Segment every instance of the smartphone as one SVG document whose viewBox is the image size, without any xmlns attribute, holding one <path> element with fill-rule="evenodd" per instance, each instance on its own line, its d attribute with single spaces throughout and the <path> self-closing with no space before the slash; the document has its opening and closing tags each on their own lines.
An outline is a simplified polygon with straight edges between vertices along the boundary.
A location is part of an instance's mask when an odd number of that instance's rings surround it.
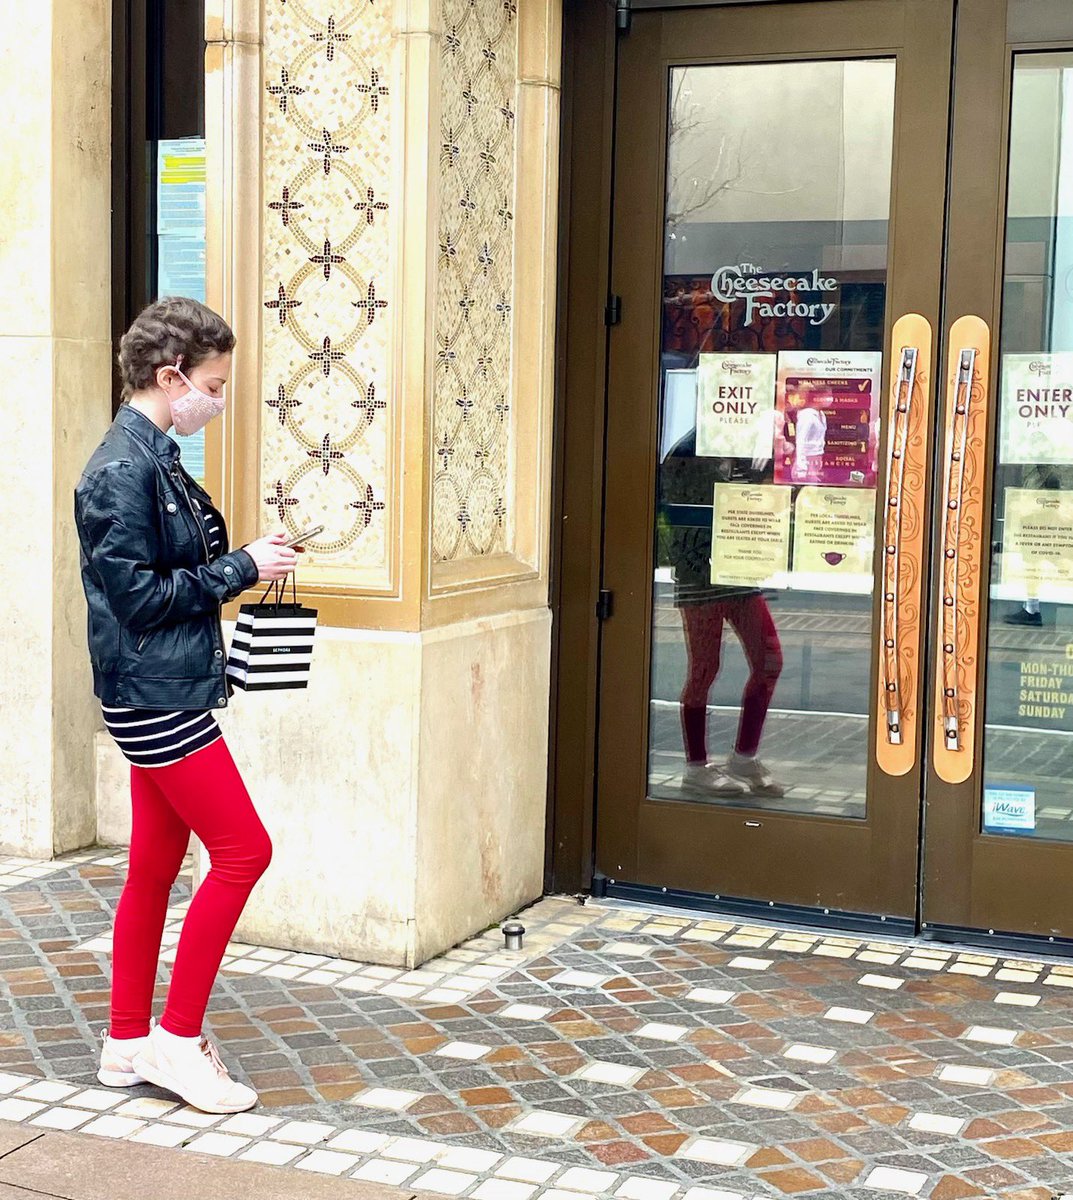
<svg viewBox="0 0 1073 1200">
<path fill-rule="evenodd" d="M 325 529 L 324 525 L 320 524 L 306 529 L 284 543 L 288 547 L 295 547 L 303 544 L 320 533 Z"/>
</svg>

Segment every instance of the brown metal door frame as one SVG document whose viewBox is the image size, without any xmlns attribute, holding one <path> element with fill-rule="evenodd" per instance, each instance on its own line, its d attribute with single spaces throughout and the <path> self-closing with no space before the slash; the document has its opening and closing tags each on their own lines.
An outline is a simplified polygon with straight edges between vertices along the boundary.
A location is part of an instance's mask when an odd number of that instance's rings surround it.
<svg viewBox="0 0 1073 1200">
<path fill-rule="evenodd" d="M 1073 14 L 1067 4 L 1043 0 L 960 0 L 954 79 L 943 348 L 945 354 L 950 325 L 968 313 L 981 316 L 991 329 L 993 364 L 986 399 L 987 424 L 993 446 L 997 420 L 1001 312 L 1006 228 L 1007 182 L 1013 63 L 1015 53 L 1045 50 L 1073 50 Z M 990 555 L 983 553 L 978 581 L 981 638 L 975 673 L 975 758 L 971 774 L 962 784 L 947 783 L 936 774 L 934 756 L 929 756 L 926 782 L 922 892 L 922 925 L 933 936 L 964 936 L 968 930 L 999 938 L 1006 934 L 1049 940 L 1073 938 L 1073 900 L 1067 883 L 1073 870 L 1073 845 L 983 833 L 981 819 L 986 671 L 985 651 L 990 583 Z M 982 538 L 990 545 L 995 455 L 991 452 L 985 465 Z"/>
<path fill-rule="evenodd" d="M 600 629 L 594 611 L 601 580 L 599 567 L 604 460 L 606 336 L 602 318 L 608 283 L 614 104 L 615 7 L 565 0 L 562 231 L 560 279 L 558 482 L 560 514 L 556 562 L 557 657 L 552 721 L 555 737 L 549 801 L 548 886 L 571 891 L 589 885 L 594 851 L 594 778 Z M 952 144 L 945 305 L 942 325 L 933 317 L 937 409 L 944 403 L 947 346 L 953 322 L 967 313 L 982 315 L 997 337 L 1000 313 L 1011 65 L 1015 51 L 1073 47 L 1068 0 L 961 0 Z M 1069 902 L 1066 888 L 1073 847 L 980 834 L 981 782 L 978 769 L 962 785 L 945 784 L 935 773 L 927 745 L 926 829 L 921 883 L 927 934 L 940 937 L 970 929 L 1027 930 L 1048 937 Z M 891 212 L 895 231 L 933 218 L 934 184 L 910 195 Z M 914 155 L 896 165 L 896 174 L 922 168 L 947 173 L 942 154 L 929 163 Z M 755 3 L 746 11 L 782 21 L 791 8 L 785 3 Z M 926 311 L 928 305 L 901 299 L 891 290 L 887 321 L 912 307 Z M 982 621 L 987 618 L 988 564 L 985 554 L 978 584 Z M 986 404 L 989 427 L 994 429 L 998 371 L 993 371 Z M 938 254 L 918 289 L 939 289 L 940 260 Z M 649 20 L 648 0 L 634 1 L 634 21 Z M 906 807 L 916 809 L 912 791 L 923 783 L 918 770 L 907 790 Z M 991 472 L 988 462 L 984 508 L 990 530 Z M 983 705 L 975 713 L 977 744 L 983 744 Z M 847 15 L 860 0 L 827 0 Z M 934 585 L 928 598 L 929 624 L 934 624 Z M 929 689 L 936 663 L 931 661 L 923 678 Z M 919 140 L 919 126 L 897 144 Z M 984 696 L 982 665 L 976 680 L 978 695 Z"/>
<path fill-rule="evenodd" d="M 589 886 L 592 875 L 597 692 L 600 629 L 595 613 L 600 586 L 606 384 L 606 330 L 604 318 L 608 281 L 614 115 L 615 17 L 613 5 L 585 0 L 564 0 L 560 175 L 560 226 L 557 297 L 555 474 L 556 520 L 553 525 L 552 600 L 555 622 L 545 880 L 548 891 L 576 892 Z"/>
<path fill-rule="evenodd" d="M 615 613 L 604 632 L 597 804 L 597 870 L 613 880 L 645 886 L 667 885 L 672 870 L 683 891 L 778 899 L 780 903 L 916 919 L 920 770 L 873 787 L 868 820 L 857 821 L 645 801 L 651 584 L 652 490 L 655 468 L 654 406 L 659 339 L 666 76 L 670 64 L 897 57 L 898 71 L 888 276 L 887 329 L 903 313 L 919 312 L 938 325 L 952 5 L 936 5 L 933 0 L 838 0 L 787 6 L 637 13 L 620 48 L 620 76 L 631 81 L 619 107 L 614 288 L 623 298 L 623 322 L 613 330 L 610 362 L 604 584 L 615 592 Z M 721 879 L 711 872 L 712 846 L 718 846 Z"/>
</svg>

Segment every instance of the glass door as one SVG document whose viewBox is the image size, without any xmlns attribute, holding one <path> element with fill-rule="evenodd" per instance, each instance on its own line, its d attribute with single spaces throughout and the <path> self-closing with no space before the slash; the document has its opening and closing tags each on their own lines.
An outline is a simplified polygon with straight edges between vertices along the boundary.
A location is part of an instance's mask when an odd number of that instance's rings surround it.
<svg viewBox="0 0 1073 1200">
<path fill-rule="evenodd" d="M 804 906 L 850 923 L 856 914 L 879 914 L 896 927 L 916 921 L 924 699 L 925 590 L 934 358 L 939 321 L 952 4 L 933 0 L 837 0 L 826 3 L 637 12 L 619 47 L 612 286 L 621 297 L 621 322 L 611 331 L 604 569 L 615 607 L 603 630 L 596 865 L 615 890 L 652 887 L 740 906 Z"/>
<path fill-rule="evenodd" d="M 946 285 L 948 324 L 974 314 L 996 333 L 991 366 L 971 402 L 975 436 L 969 498 L 979 515 L 979 531 L 966 530 L 960 547 L 969 552 L 958 585 L 970 618 L 951 657 L 938 622 L 933 670 L 938 701 L 926 792 L 922 918 L 929 929 L 1021 934 L 1050 941 L 1073 938 L 1073 579 L 1073 13 L 1069 5 L 963 0 L 956 55 Z M 948 751 L 940 724 L 944 672 L 957 691 L 960 748 Z M 948 360 L 948 404 L 953 403 L 955 367 Z M 951 593 L 939 571 L 936 601 Z"/>
<path fill-rule="evenodd" d="M 602 638 L 595 868 L 622 895 L 641 889 L 743 911 L 799 908 L 843 924 L 998 938 L 1073 939 L 1073 489 L 1073 8 L 1046 0 L 959 0 L 937 0 L 802 3 L 640 11 L 619 46 L 612 279 L 622 317 L 609 336 L 604 584 L 614 601 Z"/>
</svg>

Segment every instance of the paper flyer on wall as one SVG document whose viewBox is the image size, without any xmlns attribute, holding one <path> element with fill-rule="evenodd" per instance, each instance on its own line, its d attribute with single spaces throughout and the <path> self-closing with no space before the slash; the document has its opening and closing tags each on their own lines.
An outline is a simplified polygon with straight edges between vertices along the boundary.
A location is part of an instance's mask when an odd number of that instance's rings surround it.
<svg viewBox="0 0 1073 1200">
<path fill-rule="evenodd" d="M 1001 369 L 1001 409 L 999 461 L 1011 464 L 1073 464 L 1073 351 L 1051 353 L 1003 355 Z"/>
<path fill-rule="evenodd" d="M 789 552 L 791 499 L 790 489 L 769 485 L 716 483 L 714 487 L 711 565 L 711 582 L 716 585 L 786 588 Z"/>
<path fill-rule="evenodd" d="M 800 489 L 794 504 L 794 520 L 791 587 L 795 589 L 870 595 L 872 588 L 875 505 L 875 492 L 870 489 L 834 488 L 807 486 Z"/>
<path fill-rule="evenodd" d="M 770 354 L 701 353 L 699 357 L 697 376 L 696 452 L 698 456 L 771 460 L 773 452 L 776 372 L 776 355 Z"/>
<path fill-rule="evenodd" d="M 778 355 L 775 483 L 872 488 L 876 487 L 882 359 L 881 352 L 784 351 Z"/>
<path fill-rule="evenodd" d="M 1004 515 L 998 584 L 992 592 L 1001 598 L 1020 601 L 1034 599 L 1063 603 L 1073 603 L 1073 493 L 1049 489 L 1006 488 L 1004 502 Z"/>
</svg>

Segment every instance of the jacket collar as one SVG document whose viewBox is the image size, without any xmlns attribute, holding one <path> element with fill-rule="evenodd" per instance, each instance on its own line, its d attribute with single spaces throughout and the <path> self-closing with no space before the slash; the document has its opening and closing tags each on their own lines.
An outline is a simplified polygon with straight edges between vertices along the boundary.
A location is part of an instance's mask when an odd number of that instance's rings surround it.
<svg viewBox="0 0 1073 1200">
<path fill-rule="evenodd" d="M 143 413 L 125 404 L 120 407 L 114 421 L 146 445 L 170 468 L 180 456 L 180 448 L 174 440 L 164 433 Z"/>
</svg>

